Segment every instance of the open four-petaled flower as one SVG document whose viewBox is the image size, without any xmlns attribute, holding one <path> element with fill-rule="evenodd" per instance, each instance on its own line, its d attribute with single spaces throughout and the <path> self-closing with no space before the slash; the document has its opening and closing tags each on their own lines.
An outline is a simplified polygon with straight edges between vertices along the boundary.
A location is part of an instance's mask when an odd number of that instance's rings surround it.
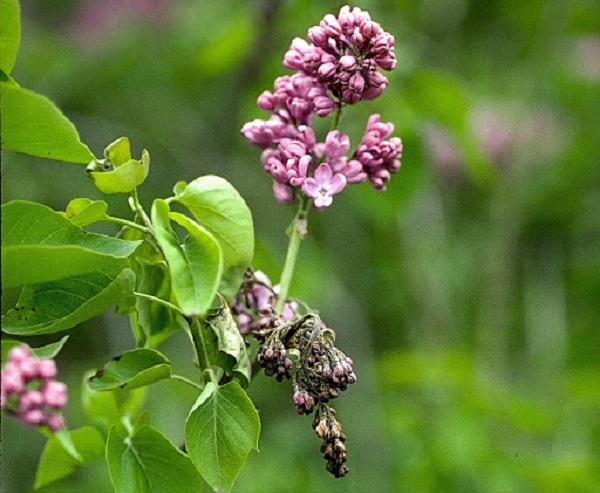
<svg viewBox="0 0 600 493">
<path fill-rule="evenodd" d="M 343 190 L 347 182 L 346 178 L 343 174 L 339 173 L 334 174 L 329 164 L 321 163 L 314 173 L 314 177 L 309 177 L 305 179 L 301 190 L 308 196 L 313 198 L 315 207 L 319 208 L 328 207 L 333 202 L 333 196 Z"/>
</svg>

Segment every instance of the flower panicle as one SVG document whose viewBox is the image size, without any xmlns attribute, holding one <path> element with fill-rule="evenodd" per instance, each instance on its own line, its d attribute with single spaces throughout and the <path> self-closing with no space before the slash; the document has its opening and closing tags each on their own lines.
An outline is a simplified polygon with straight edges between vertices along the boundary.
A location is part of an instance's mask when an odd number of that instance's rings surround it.
<svg viewBox="0 0 600 493">
<path fill-rule="evenodd" d="M 324 117 L 341 110 L 342 106 L 376 98 L 387 88 L 388 80 L 378 69 L 391 70 L 396 66 L 393 36 L 372 20 L 366 10 L 344 6 L 337 16 L 326 15 L 319 24 L 308 30 L 309 41 L 295 37 L 283 60 L 284 67 L 295 70 L 295 74 L 282 76 L 275 79 L 273 91 L 265 91 L 258 97 L 257 104 L 259 108 L 272 114 L 267 120 L 257 119 L 245 124 L 241 130 L 245 138 L 262 149 L 261 160 L 264 170 L 272 177 L 274 197 L 281 203 L 290 203 L 302 195 L 310 199 L 317 209 L 328 208 L 333 202 L 333 198 L 349 185 L 369 181 L 376 191 L 384 191 L 393 173 L 399 170 L 403 142 L 397 137 L 390 138 L 394 125 L 381 122 L 379 115 L 372 115 L 357 148 L 350 154 L 350 138 L 338 130 L 331 130 L 320 143 L 313 128 L 314 116 Z"/>
<path fill-rule="evenodd" d="M 37 358 L 28 346 L 22 345 L 11 349 L 8 355 L 7 362 L 1 373 L 1 383 L 0 396 L 2 409 L 15 416 L 24 424 L 28 426 L 47 426 L 53 431 L 58 431 L 64 427 L 64 419 L 61 412 L 68 402 L 67 386 L 55 379 L 57 372 L 54 360 Z"/>
</svg>

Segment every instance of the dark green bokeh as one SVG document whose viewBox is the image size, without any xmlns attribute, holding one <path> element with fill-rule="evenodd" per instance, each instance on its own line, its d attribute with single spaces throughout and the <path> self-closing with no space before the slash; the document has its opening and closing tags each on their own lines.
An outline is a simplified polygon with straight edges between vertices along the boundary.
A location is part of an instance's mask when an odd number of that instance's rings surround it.
<svg viewBox="0 0 600 493">
<path fill-rule="evenodd" d="M 336 404 L 348 437 L 350 476 L 338 481 L 326 474 L 308 418 L 294 415 L 289 387 L 259 376 L 250 392 L 260 411 L 263 426 L 260 454 L 253 454 L 233 491 L 245 492 L 396 491 L 419 492 L 600 491 L 600 140 L 600 9 L 595 1 L 386 1 L 359 4 L 396 37 L 398 65 L 382 98 L 346 109 L 341 125 L 356 144 L 371 112 L 394 124 L 405 145 L 403 167 L 383 195 L 364 185 L 347 189 L 326 212 L 312 214 L 291 293 L 319 309 L 327 323 L 337 331 L 339 345 L 354 358 L 359 380 Z M 283 72 L 280 61 L 293 36 L 301 36 L 326 13 L 339 9 L 339 2 L 279 1 L 109 1 L 47 2 L 23 1 L 23 39 L 14 75 L 23 85 L 52 98 L 76 124 L 83 139 L 97 155 L 114 138 L 127 134 L 137 154 L 146 147 L 152 156 L 151 174 L 140 191 L 143 202 L 168 194 L 176 181 L 211 173 L 226 177 L 240 190 L 253 211 L 258 242 L 255 265 L 277 279 L 285 257 L 286 228 L 294 209 L 275 204 L 256 150 L 239 136 L 242 123 L 264 115 L 255 107 L 255 97 Z M 3 154 L 3 199 L 33 199 L 62 210 L 74 196 L 100 197 L 80 166 L 41 161 L 7 152 Z M 72 428 L 82 424 L 78 388 L 82 373 L 134 344 L 125 320 L 109 313 L 77 328 L 58 359 L 60 374 L 70 384 L 71 402 L 66 416 Z M 2 425 L 2 488 L 6 493 L 30 491 L 43 439 L 6 417 Z M 152 421 L 178 443 L 182 442 L 183 421 L 194 399 L 193 392 L 176 382 L 154 384 L 149 400 Z M 104 466 L 97 465 L 43 491 L 111 491 Z M 163 347 L 181 374 L 193 375 L 192 356 L 183 333 L 176 335 Z M 108 197 L 112 214 L 128 214 L 124 197 Z"/>
</svg>

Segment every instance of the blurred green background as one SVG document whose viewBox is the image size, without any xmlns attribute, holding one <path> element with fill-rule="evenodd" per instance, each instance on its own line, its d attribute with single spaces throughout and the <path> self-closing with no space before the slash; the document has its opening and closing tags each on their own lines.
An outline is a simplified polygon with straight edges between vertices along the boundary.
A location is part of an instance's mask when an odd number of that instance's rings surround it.
<svg viewBox="0 0 600 493">
<path fill-rule="evenodd" d="M 364 185 L 347 189 L 325 213 L 311 215 L 292 294 L 319 308 L 326 322 L 337 331 L 339 346 L 354 358 L 359 381 L 335 403 L 348 438 L 350 475 L 339 481 L 326 474 L 309 418 L 294 415 L 289 388 L 261 375 L 249 389 L 263 420 L 259 454 L 253 453 L 234 490 L 238 492 L 594 492 L 600 491 L 600 11 L 598 1 L 364 0 L 359 4 L 396 37 L 398 65 L 382 98 L 346 109 L 341 126 L 357 143 L 370 113 L 380 112 L 384 121 L 393 121 L 404 143 L 403 166 L 383 195 Z M 240 190 L 253 211 L 258 242 L 255 265 L 277 280 L 288 243 L 284 233 L 294 208 L 274 204 L 270 182 L 259 163 L 259 151 L 241 138 L 239 129 L 245 121 L 264 116 L 255 106 L 256 96 L 284 72 L 280 62 L 293 36 L 301 36 L 327 12 L 337 12 L 340 2 L 296 0 L 272 1 L 22 0 L 23 39 L 14 75 L 21 84 L 52 98 L 78 126 L 83 139 L 98 156 L 106 144 L 122 135 L 130 136 L 136 156 L 146 146 L 152 157 L 151 175 L 140 191 L 143 202 L 168 194 L 176 181 L 211 173 L 224 176 Z M 62 210 L 73 196 L 99 197 L 80 166 L 50 162 L 6 152 L 2 160 L 3 201 L 24 197 Z M 83 372 L 134 344 L 125 319 L 109 313 L 76 328 L 58 360 L 60 374 L 72 387 L 67 419 L 72 428 L 82 424 L 78 387 Z M 29 492 L 44 438 L 10 418 L 2 419 L 2 492 Z M 148 402 L 153 423 L 181 444 L 183 421 L 196 396 L 178 382 L 153 385 Z M 103 463 L 42 491 L 111 492 Z M 194 374 L 186 336 L 178 333 L 163 346 L 181 374 Z M 128 214 L 124 197 L 109 197 L 112 215 Z"/>
</svg>

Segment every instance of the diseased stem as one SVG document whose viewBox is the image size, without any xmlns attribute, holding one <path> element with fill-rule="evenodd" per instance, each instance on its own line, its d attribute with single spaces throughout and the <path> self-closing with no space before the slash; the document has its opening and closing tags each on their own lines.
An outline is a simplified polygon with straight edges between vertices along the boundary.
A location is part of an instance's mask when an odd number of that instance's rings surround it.
<svg viewBox="0 0 600 493">
<path fill-rule="evenodd" d="M 138 292 L 133 292 L 134 296 L 154 302 L 162 305 L 184 316 L 185 314 L 181 308 L 170 302 L 152 295 L 147 294 Z"/>
<path fill-rule="evenodd" d="M 293 276 L 298 253 L 301 241 L 304 235 L 306 228 L 306 220 L 310 203 L 306 197 L 302 196 L 300 199 L 299 208 L 290 226 L 290 240 L 288 246 L 286 257 L 279 285 L 280 287 L 276 308 L 276 312 L 280 314 L 283 310 Z"/>
</svg>

